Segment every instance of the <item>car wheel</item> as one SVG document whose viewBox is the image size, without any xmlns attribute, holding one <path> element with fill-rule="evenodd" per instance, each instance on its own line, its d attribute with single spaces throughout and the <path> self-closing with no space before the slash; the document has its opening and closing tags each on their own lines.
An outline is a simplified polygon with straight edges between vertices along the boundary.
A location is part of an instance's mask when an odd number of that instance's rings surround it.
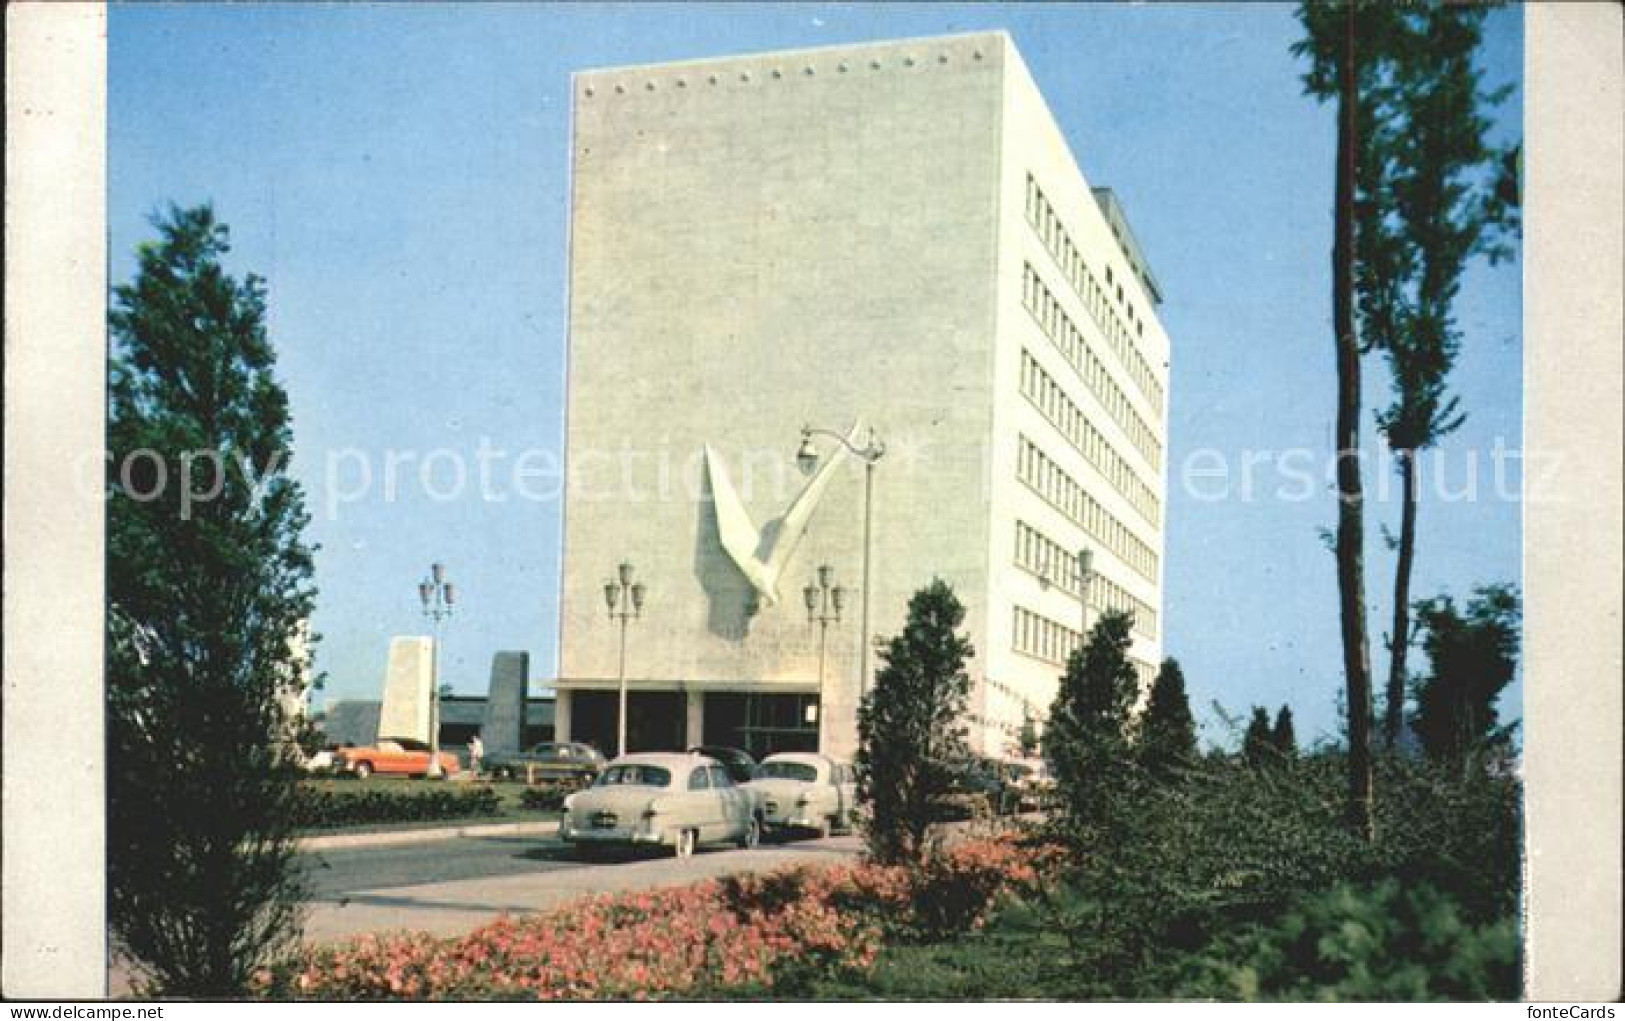
<svg viewBox="0 0 1625 1021">
<path fill-rule="evenodd" d="M 689 829 L 684 829 L 678 833 L 674 847 L 675 856 L 680 859 L 688 858 L 693 855 L 696 843 L 696 831 Z"/>
<path fill-rule="evenodd" d="M 759 844 L 762 834 L 761 820 L 753 816 L 749 820 L 745 833 L 740 838 L 740 847 L 747 850 L 753 849 Z"/>
<path fill-rule="evenodd" d="M 356 764 L 354 771 L 358 779 L 366 779 L 374 772 L 371 763 L 363 761 Z"/>
</svg>

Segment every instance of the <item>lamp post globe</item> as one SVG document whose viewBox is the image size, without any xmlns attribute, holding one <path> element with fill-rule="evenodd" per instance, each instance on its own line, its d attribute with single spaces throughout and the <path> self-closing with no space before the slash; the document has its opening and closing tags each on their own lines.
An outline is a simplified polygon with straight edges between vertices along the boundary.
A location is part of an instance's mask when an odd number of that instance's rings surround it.
<svg viewBox="0 0 1625 1021">
<path fill-rule="evenodd" d="M 428 727 L 430 742 L 430 755 L 425 775 L 431 779 L 442 779 L 446 775 L 440 760 L 440 667 L 443 623 L 452 616 L 456 595 L 454 586 L 446 578 L 445 567 L 441 562 L 431 564 L 429 576 L 420 582 L 417 587 L 423 614 L 431 623 L 433 631 L 431 651 L 431 692 Z"/>
</svg>

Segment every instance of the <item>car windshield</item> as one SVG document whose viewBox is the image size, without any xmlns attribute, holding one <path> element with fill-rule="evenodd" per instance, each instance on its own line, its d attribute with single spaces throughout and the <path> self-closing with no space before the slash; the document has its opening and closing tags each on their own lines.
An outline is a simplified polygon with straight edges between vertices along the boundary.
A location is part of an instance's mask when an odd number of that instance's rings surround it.
<svg viewBox="0 0 1625 1021">
<path fill-rule="evenodd" d="M 817 781 L 817 771 L 815 766 L 806 763 L 790 761 L 770 761 L 760 764 L 759 773 L 761 779 L 785 779 L 811 783 Z"/>
<path fill-rule="evenodd" d="M 671 773 L 664 768 L 642 764 L 622 764 L 611 766 L 599 775 L 594 785 L 599 787 L 614 786 L 631 786 L 668 787 L 671 781 Z"/>
</svg>

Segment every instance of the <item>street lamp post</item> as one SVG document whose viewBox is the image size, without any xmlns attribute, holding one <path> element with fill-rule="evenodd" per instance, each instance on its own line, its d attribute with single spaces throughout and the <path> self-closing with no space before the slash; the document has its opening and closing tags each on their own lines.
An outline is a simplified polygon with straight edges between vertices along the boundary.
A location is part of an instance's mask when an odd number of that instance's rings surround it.
<svg viewBox="0 0 1625 1021">
<path fill-rule="evenodd" d="M 871 582 L 873 495 L 873 482 L 875 465 L 885 453 L 885 446 L 871 427 L 864 447 L 854 446 L 846 437 L 837 432 L 803 426 L 802 441 L 797 453 L 797 464 L 809 474 L 817 466 L 819 455 L 812 442 L 812 436 L 819 435 L 835 439 L 848 451 L 865 462 L 864 515 L 862 570 L 859 698 L 865 693 L 870 682 L 871 628 Z"/>
<path fill-rule="evenodd" d="M 626 754 L 627 710 L 628 697 L 627 692 L 626 655 L 627 628 L 630 620 L 640 618 L 646 591 L 645 584 L 633 582 L 634 570 L 631 562 L 622 562 L 618 567 L 617 578 L 604 584 L 604 593 L 610 618 L 620 622 L 619 684 L 617 730 L 617 757 Z"/>
<path fill-rule="evenodd" d="M 839 586 L 832 585 L 833 570 L 828 564 L 818 567 L 816 584 L 809 584 L 803 589 L 810 624 L 816 623 L 820 626 L 818 680 L 819 704 L 819 752 L 828 752 L 827 702 L 825 687 L 825 674 L 827 635 L 829 624 L 839 622 L 845 599 L 845 590 Z"/>
<path fill-rule="evenodd" d="M 431 668 L 432 684 L 429 727 L 431 752 L 426 774 L 429 779 L 441 779 L 445 775 L 440 760 L 440 682 L 439 669 L 442 629 L 442 622 L 452 616 L 455 599 L 455 588 L 445 577 L 444 565 L 437 562 L 431 565 L 430 576 L 419 583 L 418 588 L 424 616 L 431 621 L 433 630 Z"/>
<path fill-rule="evenodd" d="M 1083 630 L 1080 643 L 1087 643 L 1089 623 L 1089 592 L 1092 579 L 1092 551 L 1086 547 L 1080 550 L 1077 561 L 1079 590 L 1082 616 L 1081 622 Z"/>
</svg>

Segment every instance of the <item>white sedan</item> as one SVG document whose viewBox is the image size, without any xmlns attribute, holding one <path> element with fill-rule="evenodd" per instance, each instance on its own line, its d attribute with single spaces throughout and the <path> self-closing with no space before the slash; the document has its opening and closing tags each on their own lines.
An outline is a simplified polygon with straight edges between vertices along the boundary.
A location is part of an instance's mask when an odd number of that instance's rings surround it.
<svg viewBox="0 0 1625 1021">
<path fill-rule="evenodd" d="M 609 764 L 589 787 L 566 798 L 559 833 L 561 840 L 579 847 L 652 845 L 670 847 L 678 857 L 688 857 L 702 843 L 732 841 L 745 848 L 754 847 L 762 831 L 751 796 L 733 781 L 722 765 L 707 757 L 689 754 L 651 753 L 621 756 Z"/>
<path fill-rule="evenodd" d="M 812 830 L 826 836 L 834 830 L 849 828 L 855 812 L 856 785 L 853 767 L 820 754 L 804 753 L 781 753 L 767 756 L 759 766 L 758 778 L 744 785 L 756 794 L 764 823 L 768 828 Z"/>
</svg>

